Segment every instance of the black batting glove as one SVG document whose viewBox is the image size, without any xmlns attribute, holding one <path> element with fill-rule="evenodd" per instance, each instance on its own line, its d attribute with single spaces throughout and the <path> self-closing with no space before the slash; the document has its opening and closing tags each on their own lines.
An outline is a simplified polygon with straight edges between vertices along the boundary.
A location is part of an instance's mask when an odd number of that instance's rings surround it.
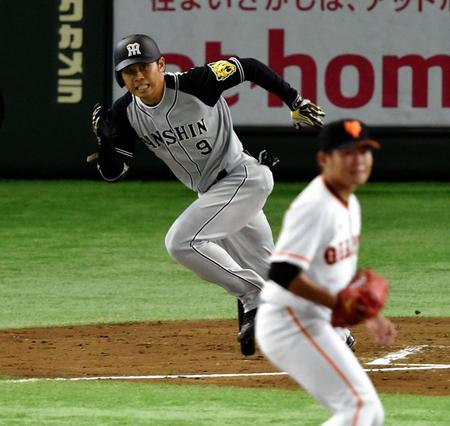
<svg viewBox="0 0 450 426">
<path fill-rule="evenodd" d="M 268 166 L 271 170 L 278 164 L 280 160 L 272 154 L 266 150 L 262 150 L 259 154 L 258 156 L 258 160 L 259 164 Z"/>
<path fill-rule="evenodd" d="M 91 120 L 91 124 L 92 130 L 96 138 L 97 142 L 98 149 L 100 149 L 102 142 L 105 138 L 104 131 L 106 120 L 106 113 L 104 107 L 100 103 L 94 104 Z M 98 152 L 89 155 L 86 160 L 88 163 L 94 161 L 98 159 Z"/>
<path fill-rule="evenodd" d="M 101 144 L 103 135 L 102 128 L 102 126 L 106 118 L 106 114 L 103 106 L 99 103 L 97 103 L 94 107 L 92 114 L 92 119 L 91 123 L 92 127 L 92 130 L 96 138 L 99 145 Z"/>
</svg>

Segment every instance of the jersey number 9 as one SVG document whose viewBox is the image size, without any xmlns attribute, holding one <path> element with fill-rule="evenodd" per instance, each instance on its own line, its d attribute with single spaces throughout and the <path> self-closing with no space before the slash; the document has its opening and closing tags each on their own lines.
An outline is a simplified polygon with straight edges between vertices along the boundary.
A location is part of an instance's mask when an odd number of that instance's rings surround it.
<svg viewBox="0 0 450 426">
<path fill-rule="evenodd" d="M 206 140 L 202 140 L 196 143 L 197 150 L 198 149 L 202 155 L 208 155 L 212 150 L 211 146 L 210 146 Z"/>
</svg>

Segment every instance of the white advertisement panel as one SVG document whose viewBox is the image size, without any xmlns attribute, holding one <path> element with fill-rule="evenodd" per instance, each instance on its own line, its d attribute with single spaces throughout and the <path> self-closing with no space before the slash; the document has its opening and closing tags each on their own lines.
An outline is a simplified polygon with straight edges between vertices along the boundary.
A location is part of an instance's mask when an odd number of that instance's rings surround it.
<svg viewBox="0 0 450 426">
<path fill-rule="evenodd" d="M 359 117 L 372 125 L 401 126 L 450 126 L 450 0 L 114 0 L 114 42 L 129 34 L 142 33 L 154 38 L 167 60 L 169 71 L 183 71 L 191 67 L 231 56 L 253 57 L 263 62 L 283 77 L 305 97 L 317 102 L 327 112 L 327 119 L 346 117 Z M 225 92 L 236 125 L 290 125 L 288 109 L 274 96 L 248 82 Z M 115 84 L 114 97 L 120 96 L 124 92 Z"/>
</svg>

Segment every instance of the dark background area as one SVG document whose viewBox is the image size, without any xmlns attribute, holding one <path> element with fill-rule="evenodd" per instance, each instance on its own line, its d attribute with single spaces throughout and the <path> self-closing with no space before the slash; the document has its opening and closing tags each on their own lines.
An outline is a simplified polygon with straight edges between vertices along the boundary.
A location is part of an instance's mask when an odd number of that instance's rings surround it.
<svg viewBox="0 0 450 426">
<path fill-rule="evenodd" d="M 0 54 L 0 124 L 0 149 L 0 178 L 49 179 L 67 178 L 98 179 L 95 164 L 86 164 L 86 156 L 96 150 L 95 139 L 91 132 L 91 113 L 94 103 L 101 102 L 108 105 L 111 101 L 112 61 L 112 0 L 83 1 L 83 18 L 70 24 L 83 30 L 83 67 L 82 74 L 83 96 L 80 102 L 72 104 L 57 103 L 58 68 L 65 67 L 58 58 L 59 28 L 61 24 L 59 6 L 61 2 L 57 0 L 22 0 L 20 9 L 13 0 L 0 0 L 0 29 L 1 33 Z M 382 149 L 375 154 L 375 164 L 372 180 L 385 181 L 450 180 L 450 127 L 435 128 L 399 127 L 377 127 L 372 130 L 372 136 L 382 143 Z M 246 149 L 256 156 L 261 149 L 268 149 L 281 159 L 280 165 L 275 171 L 275 178 L 282 180 L 308 180 L 317 173 L 315 158 L 317 132 L 309 129 L 299 132 L 289 127 L 238 127 L 236 130 Z M 129 175 L 129 179 L 174 179 L 166 166 L 143 146 L 139 146 L 137 156 Z"/>
<path fill-rule="evenodd" d="M 1 33 L 0 52 L 0 87 L 4 100 L 4 120 L 0 132 L 0 177 L 13 178 L 47 178 L 88 176 L 88 170 L 85 163 L 86 154 L 94 145 L 91 132 L 90 116 L 93 105 L 100 100 L 106 100 L 110 90 L 110 67 L 107 56 L 110 46 L 110 0 L 83 1 L 83 18 L 75 22 L 61 22 L 59 7 L 61 2 L 57 0 L 24 0 L 19 3 L 11 0 L 0 0 L 0 29 Z M 67 67 L 59 59 L 59 29 L 64 23 L 83 30 L 83 43 L 80 50 L 83 56 L 83 67 L 81 75 L 66 78 L 82 78 L 82 98 L 80 102 L 71 104 L 58 103 L 58 69 Z M 61 50 L 68 58 L 72 55 L 71 51 Z"/>
</svg>

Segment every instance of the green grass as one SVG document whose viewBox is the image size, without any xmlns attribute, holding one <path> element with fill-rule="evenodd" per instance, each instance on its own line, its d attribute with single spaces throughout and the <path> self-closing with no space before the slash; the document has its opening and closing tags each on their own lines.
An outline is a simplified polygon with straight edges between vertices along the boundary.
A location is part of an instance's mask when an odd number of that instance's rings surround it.
<svg viewBox="0 0 450 426">
<path fill-rule="evenodd" d="M 0 181 L 0 324 L 0 328 L 154 320 L 229 318 L 235 317 L 235 303 L 219 287 L 202 281 L 170 259 L 164 248 L 164 236 L 173 221 L 196 196 L 176 182 L 127 182 L 111 185 L 102 182 Z M 304 392 L 269 389 L 248 389 L 113 382 L 55 382 L 9 383 L 6 377 L 0 377 L 0 425 L 240 425 L 316 425 L 328 418 L 328 413 Z M 415 184 L 369 184 L 358 192 L 363 208 L 363 231 L 360 263 L 385 274 L 391 282 L 391 301 L 386 311 L 388 315 L 412 316 L 417 308 L 426 316 L 447 316 L 450 299 L 448 288 L 450 242 L 448 237 L 450 202 L 450 186 L 446 184 L 419 183 Z M 448 424 L 449 397 L 433 397 L 387 394 L 381 396 L 387 415 L 386 426 L 443 426 Z M 266 207 L 266 213 L 277 236 L 284 211 L 304 184 L 278 184 Z"/>
<path fill-rule="evenodd" d="M 415 310 L 419 310 L 423 316 L 449 316 L 450 294 L 448 290 L 450 271 L 449 255 L 450 251 L 450 184 L 414 184 L 369 184 L 359 195 L 363 209 L 363 225 L 360 264 L 369 265 L 385 274 L 391 283 L 391 297 L 386 312 L 392 315 L 413 316 Z"/>
<path fill-rule="evenodd" d="M 125 321 L 225 318 L 234 318 L 235 308 L 231 298 L 219 287 L 201 280 L 169 258 L 164 247 L 164 236 L 173 221 L 194 198 L 194 194 L 177 182 L 125 182 L 113 185 L 95 181 L 0 181 L 0 303 L 0 328 Z M 361 265 L 370 266 L 387 276 L 391 283 L 391 300 L 385 313 L 395 316 L 412 315 L 417 308 L 426 316 L 447 316 L 450 302 L 450 291 L 442 292 L 448 285 L 450 241 L 448 237 L 450 202 L 450 184 L 419 183 L 415 184 L 369 184 L 358 192 L 363 208 L 363 223 Z M 266 207 L 266 213 L 277 236 L 284 211 L 304 184 L 278 183 Z"/>
<path fill-rule="evenodd" d="M 177 183 L 161 184 L 134 182 L 112 185 L 101 182 L 0 182 L 0 200 L 2 215 L 0 219 L 0 250 L 2 254 L 0 261 L 0 291 L 3 307 L 0 317 L 0 328 L 59 324 L 99 322 L 115 322 L 164 319 L 205 318 L 231 316 L 234 309 L 226 303 L 227 297 L 223 290 L 197 279 L 188 271 L 171 260 L 164 247 L 164 236 L 170 225 L 181 211 L 194 199 L 194 195 Z M 202 306 L 197 303 L 201 296 L 212 303 Z"/>
<path fill-rule="evenodd" d="M 247 389 L 232 387 L 163 385 L 144 383 L 102 382 L 87 383 L 75 382 L 36 382 L 24 384 L 12 384 L 0 382 L 0 425 L 140 425 L 177 426 L 236 425 L 243 426 L 266 425 L 298 425 L 307 426 L 318 425 L 329 417 L 329 413 L 304 392 L 269 389 Z M 391 394 L 381 396 L 386 412 L 386 426 L 443 426 L 448 424 L 448 409 L 450 397 L 429 397 Z"/>
</svg>

